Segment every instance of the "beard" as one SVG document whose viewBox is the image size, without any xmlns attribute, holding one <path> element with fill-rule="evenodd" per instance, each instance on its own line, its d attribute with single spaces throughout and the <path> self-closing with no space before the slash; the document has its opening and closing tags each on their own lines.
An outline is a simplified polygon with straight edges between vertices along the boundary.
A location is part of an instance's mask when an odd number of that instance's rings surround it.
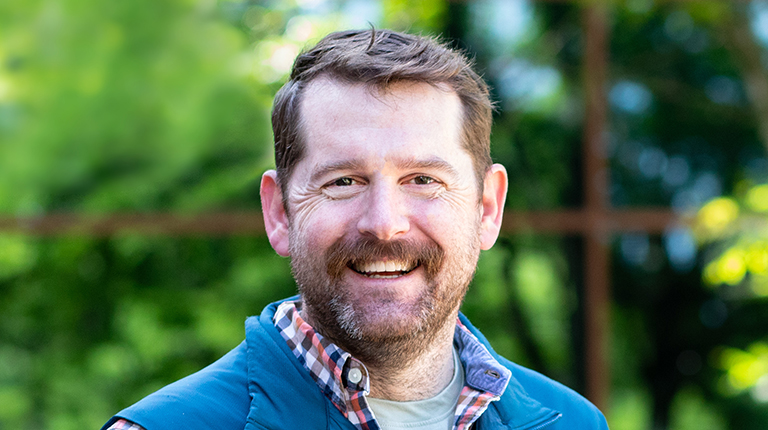
<svg viewBox="0 0 768 430">
<path fill-rule="evenodd" d="M 433 241 L 416 242 L 411 240 L 383 241 L 371 238 L 360 238 L 356 240 L 338 239 L 321 256 L 307 248 L 292 244 L 307 244 L 298 237 L 292 237 L 291 265 L 302 299 L 303 313 L 315 330 L 368 365 L 383 367 L 390 363 L 405 363 L 420 353 L 455 316 L 474 274 L 479 254 L 479 239 L 451 247 L 455 252 L 449 256 L 442 247 Z M 368 263 L 385 260 L 398 261 L 415 265 L 414 270 L 423 270 L 423 284 L 415 291 L 403 292 L 386 289 L 361 290 L 348 280 L 351 271 Z"/>
</svg>

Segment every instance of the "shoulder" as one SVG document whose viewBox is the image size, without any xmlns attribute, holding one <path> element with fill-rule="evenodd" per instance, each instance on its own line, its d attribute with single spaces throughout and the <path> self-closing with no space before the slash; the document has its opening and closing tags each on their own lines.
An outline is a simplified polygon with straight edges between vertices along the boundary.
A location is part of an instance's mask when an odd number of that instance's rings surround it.
<svg viewBox="0 0 768 430">
<path fill-rule="evenodd" d="M 169 385 L 146 397 L 115 415 L 102 429 L 108 429 L 122 419 L 140 426 L 147 430 L 171 428 L 198 429 L 243 429 L 247 422 L 266 422 L 274 417 L 297 416 L 296 404 L 313 402 L 314 408 L 304 407 L 303 411 L 326 413 L 322 395 L 311 377 L 297 361 L 274 325 L 272 318 L 281 301 L 267 305 L 259 316 L 248 318 L 245 323 L 246 340 L 210 366 Z"/>
<path fill-rule="evenodd" d="M 594 405 L 581 395 L 572 389 L 537 372 L 519 365 L 499 356 L 499 362 L 512 371 L 513 379 L 507 391 L 514 396 L 503 396 L 502 401 L 513 401 L 512 399 L 522 395 L 526 395 L 543 406 L 558 412 L 562 416 L 555 422 L 557 426 L 552 427 L 553 430 L 557 428 L 580 429 L 608 429 L 604 416 Z"/>
<path fill-rule="evenodd" d="M 120 418 L 128 420 L 148 430 L 169 428 L 202 429 L 229 429 L 244 428 L 250 402 L 248 390 L 246 347 L 244 342 L 209 366 L 167 386 L 148 396 L 117 414 L 110 423 Z"/>
<path fill-rule="evenodd" d="M 501 364 L 512 372 L 512 377 L 504 393 L 499 401 L 495 402 L 493 406 L 499 414 L 501 421 L 505 421 L 505 415 L 522 425 L 530 416 L 530 420 L 552 420 L 553 424 L 546 430 L 567 429 L 608 429 L 607 424 L 603 415 L 592 403 L 570 388 L 542 374 L 514 363 L 496 353 L 482 333 L 473 326 L 465 316 L 460 315 L 461 322 L 466 326 Z"/>
</svg>

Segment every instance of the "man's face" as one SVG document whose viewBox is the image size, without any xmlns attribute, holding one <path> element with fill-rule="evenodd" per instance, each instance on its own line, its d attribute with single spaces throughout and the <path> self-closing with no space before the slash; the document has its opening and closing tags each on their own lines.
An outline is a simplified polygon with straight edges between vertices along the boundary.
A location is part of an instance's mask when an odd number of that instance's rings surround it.
<svg viewBox="0 0 768 430">
<path fill-rule="evenodd" d="M 483 211 L 471 157 L 461 146 L 461 104 L 454 92 L 419 83 L 399 83 L 382 92 L 320 78 L 307 88 L 301 108 L 305 156 L 297 165 L 287 187 L 288 227 L 288 245 L 291 263 L 303 299 L 305 316 L 325 335 L 345 346 L 410 339 L 419 334 L 428 335 L 454 318 L 475 269 L 481 245 L 481 220 Z"/>
</svg>

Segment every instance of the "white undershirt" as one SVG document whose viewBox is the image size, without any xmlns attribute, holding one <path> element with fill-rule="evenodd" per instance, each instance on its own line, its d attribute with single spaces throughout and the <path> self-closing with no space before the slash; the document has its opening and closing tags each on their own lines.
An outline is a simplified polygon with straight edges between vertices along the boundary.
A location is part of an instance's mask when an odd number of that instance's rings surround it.
<svg viewBox="0 0 768 430">
<path fill-rule="evenodd" d="M 465 384 L 464 371 L 455 348 L 453 352 L 454 360 L 454 373 L 449 385 L 434 397 L 417 401 L 399 402 L 368 397 L 367 401 L 382 430 L 399 430 L 410 429 L 433 430 L 449 430 L 453 429 L 458 398 Z"/>
</svg>

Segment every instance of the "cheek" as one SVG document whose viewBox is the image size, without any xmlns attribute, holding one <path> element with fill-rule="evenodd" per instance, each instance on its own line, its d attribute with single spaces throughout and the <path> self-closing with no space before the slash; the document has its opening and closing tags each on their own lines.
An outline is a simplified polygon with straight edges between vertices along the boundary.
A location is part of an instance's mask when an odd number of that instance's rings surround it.
<svg viewBox="0 0 768 430">
<path fill-rule="evenodd" d="M 439 224 L 447 224 L 461 222 L 463 226 L 468 222 L 478 219 L 481 213 L 481 207 L 473 195 L 461 193 L 445 193 L 436 199 L 423 201 L 419 209 L 424 215 Z"/>
<path fill-rule="evenodd" d="M 350 219 L 349 211 L 340 210 L 334 202 L 312 203 L 307 202 L 297 207 L 291 218 L 291 229 L 294 233 L 294 238 L 301 246 L 312 249 L 325 248 L 344 235 Z"/>
<path fill-rule="evenodd" d="M 414 222 L 418 224 L 421 230 L 433 238 L 436 242 L 441 243 L 453 242 L 457 239 L 453 237 L 460 234 L 463 239 L 467 233 L 472 234 L 479 224 L 480 216 L 480 208 L 463 201 L 460 203 L 456 200 L 442 200 L 438 202 L 432 202 L 421 205 L 416 208 Z"/>
</svg>

